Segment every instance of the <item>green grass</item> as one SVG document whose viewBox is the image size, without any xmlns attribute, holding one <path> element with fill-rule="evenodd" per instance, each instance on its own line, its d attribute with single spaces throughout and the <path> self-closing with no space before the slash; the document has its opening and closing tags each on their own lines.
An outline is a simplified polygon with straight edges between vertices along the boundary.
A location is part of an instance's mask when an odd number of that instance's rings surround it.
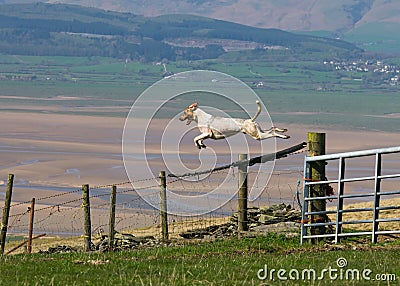
<svg viewBox="0 0 400 286">
<path fill-rule="evenodd" d="M 360 26 L 344 34 L 344 40 L 349 41 L 366 50 L 381 53 L 393 53 L 398 55 L 399 51 L 400 37 L 398 32 L 399 26 L 397 23 L 385 22 L 377 22 L 373 23 L 368 23 Z"/>
<path fill-rule="evenodd" d="M 340 72 L 330 70 L 319 61 L 246 62 L 223 62 L 219 60 L 209 60 L 207 61 L 186 61 L 167 63 L 167 70 L 175 73 L 193 70 L 209 70 L 222 72 L 238 78 L 254 89 L 257 94 L 264 100 L 273 120 L 282 123 L 322 124 L 340 127 L 397 132 L 399 128 L 398 119 L 381 117 L 400 111 L 400 102 L 398 98 L 398 88 L 387 85 L 365 85 L 361 79 L 364 74 L 353 72 Z M 25 97 L 23 98 L 1 98 L 0 103 L 4 110 L 20 111 L 29 110 L 29 106 L 48 108 L 46 112 L 62 112 L 66 113 L 125 117 L 134 100 L 147 88 L 163 78 L 164 68 L 160 65 L 131 62 L 127 63 L 112 58 L 90 57 L 44 57 L 0 55 L 0 83 L 1 95 Z M 116 106 L 115 112 L 103 112 L 96 107 Z M 174 112 L 180 112 L 187 102 L 174 106 Z M 256 88 L 256 83 L 262 81 L 265 85 L 261 88 Z M 219 106 L 219 98 L 214 98 L 213 104 Z M 392 58 L 390 62 L 399 63 L 400 59 Z M 93 111 L 80 112 L 80 107 Z M 312 112 L 313 114 L 302 114 L 298 112 Z M 63 96 L 63 100 L 57 100 L 58 96 Z"/>
<path fill-rule="evenodd" d="M 400 249 L 398 245 L 376 246 L 364 246 L 364 249 L 354 250 L 347 246 L 344 250 L 334 250 L 330 247 L 321 245 L 317 246 L 298 246 L 298 238 L 286 238 L 282 235 L 270 234 L 265 237 L 223 240 L 195 244 L 135 250 L 127 252 L 103 253 L 28 254 L 0 257 L 0 285 L 261 285 L 295 285 L 370 285 L 371 281 L 348 281 L 339 279 L 332 281 L 326 276 L 323 280 L 309 281 L 292 281 L 280 282 L 275 272 L 274 281 L 267 279 L 263 281 L 259 280 L 257 276 L 258 270 L 268 265 L 268 269 L 284 269 L 288 271 L 295 268 L 300 272 L 305 269 L 315 269 L 316 273 L 320 273 L 324 268 L 338 269 L 336 261 L 340 258 L 345 258 L 348 262 L 347 269 L 357 269 L 361 271 L 366 268 L 373 270 L 370 278 L 379 273 L 395 274 L 397 281 L 385 282 L 384 285 L 398 285 L 400 276 Z M 102 263 L 96 265 L 96 261 Z"/>
</svg>

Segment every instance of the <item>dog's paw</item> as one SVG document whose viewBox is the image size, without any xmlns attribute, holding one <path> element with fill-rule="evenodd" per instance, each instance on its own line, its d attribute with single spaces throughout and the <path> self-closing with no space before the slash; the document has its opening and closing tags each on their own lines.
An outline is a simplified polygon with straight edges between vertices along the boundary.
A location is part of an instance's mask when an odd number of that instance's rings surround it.
<svg viewBox="0 0 400 286">
<path fill-rule="evenodd" d="M 208 147 L 203 143 L 200 143 L 199 145 L 199 149 L 203 149 L 202 148 L 204 149 Z"/>
</svg>

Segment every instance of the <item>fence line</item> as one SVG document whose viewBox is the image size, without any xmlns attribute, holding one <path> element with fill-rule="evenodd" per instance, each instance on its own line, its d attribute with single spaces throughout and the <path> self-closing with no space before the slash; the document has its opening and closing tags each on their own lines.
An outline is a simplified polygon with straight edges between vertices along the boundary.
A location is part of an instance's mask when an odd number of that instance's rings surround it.
<svg viewBox="0 0 400 286">
<path fill-rule="evenodd" d="M 63 213 L 72 212 L 70 215 L 75 217 L 79 215 L 82 209 L 81 198 L 77 196 L 77 198 L 64 201 L 54 204 L 47 205 L 36 208 L 35 212 L 39 214 L 49 212 L 43 217 L 38 217 L 35 223 L 38 224 L 42 223 L 54 216 Z M 14 228 L 14 226 L 25 227 L 29 226 L 28 222 L 21 224 L 23 217 L 29 214 L 29 210 L 24 210 L 21 212 L 13 213 L 9 216 L 12 221 L 10 224 L 10 229 Z M 142 197 L 147 195 L 143 193 L 140 197 L 132 198 L 123 202 L 117 202 L 116 204 L 117 208 L 127 208 L 129 204 L 136 202 L 142 201 Z M 102 200 L 101 203 L 92 203 L 92 209 L 106 209 L 110 206 L 108 202 Z M 146 186 L 134 189 L 117 189 L 117 195 L 122 194 L 128 194 L 126 193 L 134 192 L 138 189 L 145 189 L 150 186 Z M 184 181 L 180 179 L 178 180 L 168 181 L 167 183 L 168 185 L 173 184 L 180 182 L 184 183 L 184 188 L 188 188 L 187 184 L 193 184 L 190 182 Z M 104 198 L 109 197 L 109 193 L 102 194 L 91 194 L 89 199 Z M 290 174 L 300 174 L 296 171 L 294 172 L 283 172 Z M 159 187 L 159 184 L 153 184 L 149 187 Z M 44 201 L 43 197 L 35 200 L 38 201 Z M 148 196 L 154 196 L 154 192 L 148 194 Z M 46 198 L 52 198 L 55 196 L 48 196 Z M 28 206 L 29 201 L 24 205 Z M 75 190 L 70 193 L 76 193 Z M 279 174 L 275 175 L 279 177 Z"/>
<path fill-rule="evenodd" d="M 179 181 L 185 177 L 195 177 L 203 174 L 220 172 L 233 167 L 236 167 L 242 164 L 252 166 L 256 164 L 263 163 L 276 159 L 280 159 L 292 154 L 295 154 L 306 146 L 305 141 L 299 144 L 272 154 L 269 154 L 255 157 L 245 160 L 240 160 L 226 165 L 211 169 L 198 172 L 186 173 L 181 175 L 169 174 L 166 176 L 177 179 L 168 182 L 169 185 Z M 150 178 L 142 179 L 102 185 L 91 187 L 91 190 L 96 190 L 100 189 L 111 188 L 114 186 L 118 186 L 130 184 L 132 185 L 136 183 L 154 181 L 157 177 L 152 177 Z M 36 198 L 37 202 L 50 199 L 81 192 L 81 189 L 75 189 L 73 190 L 43 197 Z M 137 188 L 138 187 L 122 191 L 117 191 L 117 194 L 158 187 L 160 184 L 153 184 L 153 185 Z M 29 201 L 20 202 L 10 205 L 10 208 L 30 203 L 32 201 L 28 200 Z M 76 199 L 54 205 L 57 206 L 61 206 L 78 201 L 81 199 Z M 106 196 L 110 194 L 100 194 L 98 195 L 91 195 L 90 198 Z M 298 173 L 298 171 L 290 171 L 288 172 L 279 172 L 289 174 Z M 49 206 L 36 210 L 37 211 L 44 210 L 55 206 Z M 11 215 L 10 217 L 20 215 L 25 213 Z M 4 209 L 4 207 L 0 207 L 0 209 Z"/>
<path fill-rule="evenodd" d="M 343 209 L 343 201 L 355 195 L 344 194 L 344 184 L 356 180 L 366 179 L 374 181 L 377 187 L 386 179 L 400 178 L 400 174 L 382 175 L 378 167 L 374 176 L 353 178 L 344 177 L 344 167 L 347 160 L 346 154 L 353 158 L 357 156 L 369 156 L 361 152 L 342 153 L 331 155 L 323 155 L 319 157 L 306 157 L 306 164 L 317 161 L 330 161 L 339 160 L 338 173 L 338 179 L 332 180 L 324 179 L 316 181 L 310 179 L 310 173 L 307 168 L 304 175 L 302 170 L 291 170 L 275 171 L 272 175 L 272 186 L 257 186 L 263 188 L 264 194 L 260 199 L 248 204 L 249 208 L 266 200 L 269 204 L 273 202 L 290 202 L 295 205 L 300 179 L 306 178 L 304 182 L 304 191 L 302 229 L 302 243 L 308 238 L 333 237 L 337 243 L 341 238 L 349 234 L 341 233 L 342 226 L 348 224 L 341 219 L 344 214 L 352 211 Z M 153 235 L 156 230 L 156 235 L 160 236 L 162 216 L 160 212 L 144 203 L 143 197 L 158 195 L 161 183 L 158 177 L 149 178 L 91 187 L 89 196 L 91 208 L 91 235 L 97 233 L 101 235 L 113 233 L 117 230 L 121 232 L 135 228 L 138 234 Z M 36 198 L 36 203 L 41 202 L 41 206 L 35 207 L 35 232 L 57 233 L 66 233 L 70 235 L 83 235 L 85 204 L 82 204 L 81 189 L 72 190 Z M 304 152 L 305 142 L 272 154 L 254 157 L 247 160 L 241 160 L 216 168 L 200 172 L 187 173 L 182 175 L 170 174 L 165 177 L 165 184 L 170 188 L 182 189 L 186 191 L 199 191 L 220 181 L 223 172 L 230 176 L 228 180 L 237 180 L 239 172 L 235 173 L 234 168 L 243 164 L 249 166 L 266 162 L 273 158 L 282 158 Z M 176 235 L 183 230 L 208 227 L 216 223 L 220 224 L 229 220 L 228 215 L 238 211 L 233 202 L 229 202 L 223 210 L 205 215 L 188 218 L 178 214 L 173 215 L 169 214 L 166 220 L 170 237 Z M 365 232 L 353 233 L 349 235 L 362 234 L 372 234 L 372 242 L 376 242 L 377 235 L 381 234 L 400 233 L 400 230 L 395 232 L 384 231 L 378 229 L 378 224 L 393 221 L 400 221 L 400 218 L 392 219 L 379 217 L 379 212 L 400 208 L 399 206 L 381 206 L 379 200 L 381 196 L 398 195 L 400 191 L 384 192 L 379 191 L 372 194 L 364 194 L 363 198 L 369 195 L 375 197 L 375 207 L 359 209 L 356 211 L 369 211 L 374 213 L 373 219 L 363 221 L 358 223 L 373 223 L 374 227 L 371 233 Z M 2 230 L 7 226 L 9 231 L 16 233 L 23 233 L 29 225 L 28 217 L 31 213 L 28 207 L 31 201 L 13 203 L 8 207 L 2 207 L 4 220 L 4 212 L 7 208 L 11 212 L 8 216 L 11 222 L 2 224 Z M 309 189 L 316 185 L 326 185 L 335 183 L 337 195 L 327 195 L 316 198 L 309 196 Z M 332 200 L 338 206 L 336 210 L 313 211 L 309 210 L 308 205 L 317 200 Z M 335 232 L 321 235 L 308 235 L 306 229 L 317 227 L 336 227 Z M 319 215 L 335 215 L 335 222 L 313 220 L 312 216 Z M 115 207 L 114 218 L 114 227 L 110 226 L 109 221 L 111 214 L 105 211 L 111 207 Z M 285 179 L 285 186 L 282 188 L 282 178 L 295 177 L 292 187 Z M 117 200 L 110 203 L 108 199 L 114 186 Z M 156 225 L 160 226 L 151 233 L 146 229 L 138 229 L 149 225 Z M 261 172 L 248 169 L 245 176 L 251 176 Z M 210 176 L 205 179 L 199 180 L 199 176 L 208 172 Z M 376 167 L 381 163 L 382 158 L 376 155 Z M 242 223 L 249 221 L 244 216 L 237 220 Z M 138 195 L 137 190 L 149 190 L 149 192 Z M 63 223 L 70 216 L 69 226 Z M 397 151 L 397 149 L 389 148 L 387 152 Z M 60 201 L 55 204 L 51 200 L 55 198 Z M 193 181 L 185 180 L 189 177 L 193 177 Z M 290 191 L 285 191 L 288 185 Z"/>
<path fill-rule="evenodd" d="M 114 228 L 122 230 L 143 225 L 137 218 L 143 219 L 152 225 L 161 223 L 161 215 L 150 207 L 141 204 L 144 196 L 153 196 L 157 193 L 152 190 L 147 194 L 137 195 L 136 191 L 149 189 L 160 188 L 160 183 L 156 177 L 90 187 L 89 197 L 92 221 L 90 225 L 94 226 L 83 237 L 87 237 L 95 232 L 104 233 L 103 229 L 108 227 L 110 232 L 110 225 L 105 223 L 109 218 L 102 212 L 111 206 L 116 208 L 116 212 Z M 82 199 L 79 195 L 83 190 L 77 189 L 36 198 L 36 203 L 34 221 L 35 232 L 62 233 L 66 230 L 68 235 L 83 234 L 84 218 L 84 210 L 86 203 L 82 203 Z M 168 221 L 172 233 L 179 231 L 185 224 L 195 228 L 201 226 L 212 226 L 210 221 L 217 222 L 226 221 L 227 212 L 232 213 L 237 209 L 227 206 L 229 210 L 185 219 L 178 214 L 170 216 Z M 20 210 L 32 202 L 30 201 L 13 203 L 7 208 L 13 212 L 6 217 L 12 220 L 8 228 L 9 233 L 22 233 L 31 224 L 26 216 L 32 214 L 33 209 Z M 304 142 L 293 147 L 274 153 L 234 162 L 223 168 L 217 168 L 207 171 L 211 174 L 218 174 L 243 164 L 252 165 L 269 161 L 274 158 L 282 158 L 292 153 L 298 152 L 304 148 Z M 183 179 L 190 176 L 197 177 L 201 174 L 198 172 L 179 176 L 170 174 L 166 177 L 166 185 L 182 184 L 184 189 L 188 189 L 187 184 L 198 184 L 199 180 L 189 182 Z M 111 188 L 115 188 L 116 195 L 127 196 L 123 201 L 117 201 L 111 205 L 104 200 L 110 196 Z M 208 183 L 217 183 L 221 180 L 218 176 L 214 178 L 208 178 Z M 294 174 L 299 175 L 299 171 L 286 171 L 279 174 Z M 70 227 L 64 224 L 66 217 L 70 217 Z M 237 174 L 227 171 L 233 180 Z M 129 184 L 133 187 L 127 188 L 122 186 Z M 53 199 L 61 201 L 54 205 Z M 138 206 L 134 209 L 130 208 L 132 204 Z M 132 198 L 130 193 L 139 197 Z M 200 189 L 206 186 L 199 186 Z"/>
</svg>

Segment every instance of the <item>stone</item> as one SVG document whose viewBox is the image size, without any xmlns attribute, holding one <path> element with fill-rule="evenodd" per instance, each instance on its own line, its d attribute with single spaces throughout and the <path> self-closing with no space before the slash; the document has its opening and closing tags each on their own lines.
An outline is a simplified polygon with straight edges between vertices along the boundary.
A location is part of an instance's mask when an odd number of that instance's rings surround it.
<svg viewBox="0 0 400 286">
<path fill-rule="evenodd" d="M 160 244 L 160 243 L 154 236 L 137 237 L 131 234 L 122 233 L 116 232 L 114 235 L 114 241 L 113 250 L 117 251 L 118 250 L 122 250 L 131 249 L 143 246 L 144 247 L 151 247 Z M 99 242 L 95 245 L 95 249 L 102 252 L 109 251 L 109 244 L 107 235 L 103 235 Z"/>
<path fill-rule="evenodd" d="M 45 250 L 39 250 L 39 253 L 42 254 L 46 254 L 63 253 L 78 252 L 78 249 L 74 247 L 63 245 L 58 245 L 60 246 L 53 247 L 49 247 L 47 251 Z"/>
<path fill-rule="evenodd" d="M 279 218 L 274 216 L 263 214 L 261 214 L 258 219 L 258 222 L 261 224 L 272 224 L 280 222 L 282 220 Z"/>
<path fill-rule="evenodd" d="M 297 235 L 300 228 L 301 212 L 292 208 L 289 204 L 282 203 L 280 204 L 263 207 L 252 207 L 248 209 L 248 224 L 250 232 L 257 229 L 259 227 L 267 226 L 264 232 L 284 232 L 291 231 L 292 235 Z M 213 226 L 205 228 L 188 231 L 181 233 L 180 236 L 187 239 L 191 239 L 195 238 L 200 239 L 211 239 L 227 237 L 237 235 L 237 227 L 238 215 L 236 211 L 232 215 L 229 223 L 217 226 Z"/>
</svg>

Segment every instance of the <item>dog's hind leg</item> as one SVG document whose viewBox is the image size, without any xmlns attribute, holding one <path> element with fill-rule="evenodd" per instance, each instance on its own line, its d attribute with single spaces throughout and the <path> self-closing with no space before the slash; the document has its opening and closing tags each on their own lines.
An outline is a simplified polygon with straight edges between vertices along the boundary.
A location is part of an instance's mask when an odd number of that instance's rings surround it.
<svg viewBox="0 0 400 286">
<path fill-rule="evenodd" d="M 285 128 L 284 129 L 276 127 L 271 127 L 270 129 L 266 130 L 261 130 L 264 132 L 286 132 L 289 130 Z"/>
<path fill-rule="evenodd" d="M 270 138 L 277 137 L 284 139 L 289 139 L 290 137 L 290 136 L 278 133 L 274 131 L 270 132 L 259 132 L 258 138 L 256 139 L 261 140 L 262 140 Z"/>
<path fill-rule="evenodd" d="M 287 129 L 282 129 L 274 127 L 266 131 L 262 130 L 257 124 L 258 135 L 257 133 L 257 140 L 262 140 L 274 137 L 278 137 L 284 139 L 289 139 L 290 137 L 290 136 L 279 133 L 280 132 L 287 132 Z"/>
</svg>

